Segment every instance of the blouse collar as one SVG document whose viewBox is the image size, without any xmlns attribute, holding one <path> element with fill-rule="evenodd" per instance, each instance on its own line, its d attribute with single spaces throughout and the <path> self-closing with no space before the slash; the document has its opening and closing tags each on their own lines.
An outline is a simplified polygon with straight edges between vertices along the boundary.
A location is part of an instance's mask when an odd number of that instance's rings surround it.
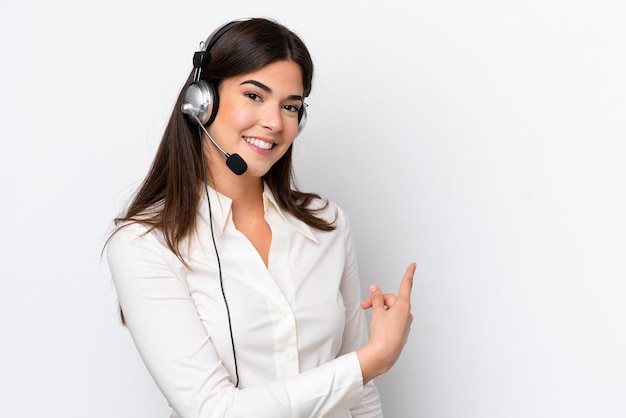
<svg viewBox="0 0 626 418">
<path fill-rule="evenodd" d="M 222 235 L 228 223 L 232 222 L 232 199 L 218 192 L 208 185 L 205 189 L 208 193 L 215 230 L 219 237 Z M 278 203 L 266 182 L 264 182 L 263 201 L 265 213 L 269 211 L 276 211 L 287 224 L 301 234 L 314 242 L 317 242 L 312 227 L 283 209 Z M 199 216 L 208 224 L 209 222 L 209 207 L 206 194 L 203 190 L 199 208 Z"/>
</svg>

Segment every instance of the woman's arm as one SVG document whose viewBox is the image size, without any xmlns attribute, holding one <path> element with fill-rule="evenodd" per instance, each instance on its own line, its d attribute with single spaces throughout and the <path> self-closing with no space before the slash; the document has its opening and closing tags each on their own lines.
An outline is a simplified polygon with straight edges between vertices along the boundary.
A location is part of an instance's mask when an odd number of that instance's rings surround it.
<svg viewBox="0 0 626 418">
<path fill-rule="evenodd" d="M 340 355 L 358 350 L 366 345 L 369 339 L 368 330 L 364 311 L 361 307 L 361 285 L 359 277 L 358 266 L 355 246 L 351 235 L 351 231 L 347 220 L 345 220 L 345 246 L 346 250 L 344 271 L 340 288 L 345 308 L 345 327 Z M 383 416 L 380 395 L 372 380 L 364 385 L 364 390 L 361 402 L 350 410 L 351 415 L 356 418 L 379 418 Z M 345 219 L 343 212 L 338 219 Z"/>
<path fill-rule="evenodd" d="M 184 281 L 178 277 L 184 268 L 153 233 L 145 234 L 145 229 L 137 224 L 120 229 L 111 239 L 107 250 L 110 268 L 129 331 L 147 368 L 169 403 L 181 418 L 202 417 L 288 417 L 297 416 L 310 417 L 334 414 L 348 409 L 359 403 L 363 392 L 362 374 L 359 361 L 355 352 L 348 353 L 328 363 L 294 377 L 244 389 L 235 388 L 230 376 L 216 352 L 209 335 L 202 324 Z"/>
<path fill-rule="evenodd" d="M 346 326 L 341 353 L 356 350 L 363 378 L 364 394 L 361 403 L 350 410 L 353 416 L 366 418 L 382 417 L 382 412 L 379 395 L 373 383 L 374 378 L 387 372 L 397 360 L 407 340 L 413 318 L 411 311 L 410 299 L 414 274 L 416 266 L 413 262 L 407 269 L 400 285 L 400 291 L 397 297 L 392 294 L 382 295 L 377 285 L 369 285 L 370 297 L 360 304 L 360 287 L 355 249 L 352 240 L 349 227 L 346 220 L 346 262 L 341 290 L 346 310 Z M 362 309 L 371 309 L 372 307 L 369 342 Z"/>
</svg>

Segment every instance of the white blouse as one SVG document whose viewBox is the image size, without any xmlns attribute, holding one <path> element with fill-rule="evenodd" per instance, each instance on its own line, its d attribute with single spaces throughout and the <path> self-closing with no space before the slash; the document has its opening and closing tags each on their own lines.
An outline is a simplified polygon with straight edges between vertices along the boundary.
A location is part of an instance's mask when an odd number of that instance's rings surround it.
<svg viewBox="0 0 626 418">
<path fill-rule="evenodd" d="M 323 218 L 332 220 L 337 216 L 335 230 L 326 232 L 312 228 L 280 208 L 266 185 L 264 193 L 265 218 L 272 230 L 268 268 L 246 237 L 236 229 L 232 219 L 231 200 L 209 188 L 215 238 L 222 270 L 224 291 L 230 312 L 235 351 L 233 355 L 226 308 L 220 287 L 218 264 L 211 236 L 207 199 L 203 198 L 198 208 L 196 234 L 181 245 L 188 268 L 168 248 L 161 233 L 136 223 L 126 226 L 114 234 L 108 246 L 108 259 L 113 279 L 129 331 L 148 370 L 173 409 L 172 417 L 188 418 L 231 417 L 382 417 L 380 398 L 372 381 L 363 387 L 360 365 L 355 351 L 368 341 L 365 317 L 360 307 L 361 297 L 356 258 L 349 227 L 344 213 L 332 202 L 320 213 Z M 235 355 L 238 367 L 239 387 L 235 387 Z"/>
</svg>

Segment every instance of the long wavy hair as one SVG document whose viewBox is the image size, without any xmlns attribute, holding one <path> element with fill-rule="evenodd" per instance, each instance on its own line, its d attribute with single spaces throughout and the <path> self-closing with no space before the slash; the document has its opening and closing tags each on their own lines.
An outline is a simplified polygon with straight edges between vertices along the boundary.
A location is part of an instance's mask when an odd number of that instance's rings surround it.
<svg viewBox="0 0 626 418">
<path fill-rule="evenodd" d="M 168 247 L 186 264 L 179 248 L 181 241 L 190 235 L 195 228 L 196 212 L 204 182 L 201 138 L 198 134 L 197 128 L 180 110 L 186 89 L 193 82 L 193 70 L 179 95 L 150 169 L 125 212 L 114 220 L 118 227 L 128 222 L 141 222 L 151 229 L 160 229 L 163 233 Z M 305 45 L 295 33 L 279 23 L 263 18 L 254 18 L 236 23 L 211 47 L 211 61 L 201 72 L 200 78 L 212 82 L 218 87 L 224 79 L 253 71 L 277 61 L 288 60 L 297 63 L 301 69 L 305 97 L 310 94 L 313 75 L 313 62 Z M 334 221 L 325 220 L 318 216 L 319 209 L 311 208 L 310 203 L 320 195 L 300 191 L 296 188 L 292 164 L 292 145 L 263 178 L 283 209 L 314 228 L 326 231 L 334 229 Z"/>
</svg>

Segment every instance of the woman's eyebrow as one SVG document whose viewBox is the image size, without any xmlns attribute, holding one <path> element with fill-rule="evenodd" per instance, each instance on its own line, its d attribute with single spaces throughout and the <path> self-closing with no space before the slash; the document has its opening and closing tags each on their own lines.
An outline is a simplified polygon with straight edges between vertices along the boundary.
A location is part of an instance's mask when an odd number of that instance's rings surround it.
<svg viewBox="0 0 626 418">
<path fill-rule="evenodd" d="M 251 80 L 247 80 L 240 83 L 240 85 L 250 84 L 254 85 L 258 87 L 266 92 L 271 93 L 272 91 L 272 89 L 266 85 L 256 80 L 250 79 Z"/>
<path fill-rule="evenodd" d="M 261 89 L 266 92 L 271 94 L 272 93 L 272 89 L 268 86 L 256 80 L 250 79 L 251 80 L 246 80 L 240 83 L 240 85 L 251 84 Z M 292 95 L 288 96 L 289 101 L 290 100 L 295 100 L 304 101 L 304 98 L 300 95 Z"/>
</svg>

